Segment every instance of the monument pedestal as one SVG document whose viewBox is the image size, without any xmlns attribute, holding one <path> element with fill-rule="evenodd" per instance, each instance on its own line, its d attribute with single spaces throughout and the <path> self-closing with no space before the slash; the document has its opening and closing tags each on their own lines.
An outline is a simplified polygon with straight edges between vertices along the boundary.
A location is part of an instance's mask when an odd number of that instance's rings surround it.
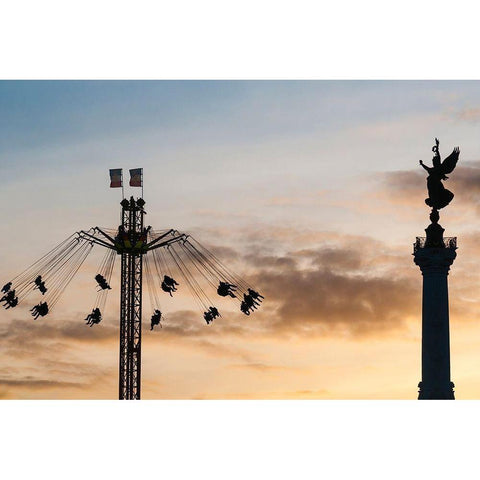
<svg viewBox="0 0 480 480">
<path fill-rule="evenodd" d="M 417 237 L 417 241 L 414 246 L 414 261 L 421 269 L 423 278 L 422 321 L 422 380 L 419 384 L 419 394 L 418 399 L 454 399 L 454 385 L 451 381 L 450 374 L 449 310 L 448 295 L 448 272 L 456 256 L 456 238 L 435 239 L 434 243 L 428 234 L 432 231 L 431 226 L 427 229 L 427 238 Z"/>
</svg>

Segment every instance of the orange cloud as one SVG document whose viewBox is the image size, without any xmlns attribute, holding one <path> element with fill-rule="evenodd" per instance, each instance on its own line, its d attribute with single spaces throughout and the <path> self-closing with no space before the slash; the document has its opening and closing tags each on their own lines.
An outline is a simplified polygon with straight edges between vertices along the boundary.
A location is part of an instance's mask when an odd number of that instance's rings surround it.
<svg viewBox="0 0 480 480">
<path fill-rule="evenodd" d="M 457 112 L 457 117 L 458 119 L 473 123 L 480 121 L 480 108 L 466 108 Z"/>
</svg>

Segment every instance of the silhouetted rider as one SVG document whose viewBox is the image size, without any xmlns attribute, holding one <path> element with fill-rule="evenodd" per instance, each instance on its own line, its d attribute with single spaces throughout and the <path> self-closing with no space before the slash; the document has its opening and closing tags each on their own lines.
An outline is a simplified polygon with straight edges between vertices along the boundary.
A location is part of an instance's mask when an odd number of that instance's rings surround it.
<svg viewBox="0 0 480 480">
<path fill-rule="evenodd" d="M 106 280 L 101 274 L 97 274 L 95 277 L 95 279 L 102 290 L 109 289 L 111 289 L 110 285 L 108 284 Z"/>
<path fill-rule="evenodd" d="M 234 293 L 237 287 L 235 285 L 220 281 L 217 289 L 217 293 L 221 296 L 225 297 L 228 296 L 235 298 L 235 293 Z"/>
<path fill-rule="evenodd" d="M 160 310 L 156 309 L 155 308 L 154 313 L 151 318 L 151 330 L 153 330 L 155 325 L 160 325 L 160 328 L 162 328 L 162 326 L 160 322 L 162 317 L 162 314 Z"/>
<path fill-rule="evenodd" d="M 9 290 L 0 300 L 0 302 L 4 302 L 4 301 L 8 303 L 9 302 L 15 297 L 15 290 Z"/>
<path fill-rule="evenodd" d="M 101 322 L 102 317 L 99 308 L 94 308 L 92 311 L 85 319 L 87 323 L 91 327 L 95 324 L 97 324 Z"/>
<path fill-rule="evenodd" d="M 241 303 L 240 310 L 246 315 L 250 315 L 250 309 L 248 305 L 247 305 L 245 301 L 242 301 Z"/>
<path fill-rule="evenodd" d="M 177 290 L 176 286 L 179 285 L 174 279 L 166 275 L 165 275 L 161 285 L 162 290 L 168 293 L 173 297 L 172 292 L 176 292 Z"/>
<path fill-rule="evenodd" d="M 18 298 L 16 297 L 10 301 L 6 307 L 5 305 L 5 309 L 13 308 L 13 307 L 17 306 L 18 302 Z"/>
<path fill-rule="evenodd" d="M 251 295 L 244 294 L 244 301 L 248 307 L 252 309 L 252 310 L 258 308 L 256 307 L 260 305 L 260 303 L 255 300 Z"/>
<path fill-rule="evenodd" d="M 0 297 L 0 302 L 5 302 L 3 305 L 6 309 L 15 307 L 18 303 L 18 299 L 15 295 L 15 290 L 9 290 L 1 299 Z"/>
<path fill-rule="evenodd" d="M 260 294 L 252 289 L 248 288 L 248 294 L 254 299 L 264 299 L 264 296 Z"/>
<path fill-rule="evenodd" d="M 47 291 L 48 289 L 46 288 L 45 283 L 43 280 L 39 285 L 38 288 L 39 290 L 42 294 L 43 296 Z"/>
<path fill-rule="evenodd" d="M 207 324 L 207 325 L 211 322 L 213 321 L 213 316 L 210 310 L 206 312 L 204 312 L 204 318 Z"/>
<path fill-rule="evenodd" d="M 172 287 L 173 291 L 176 291 L 176 286 L 177 286 L 180 284 L 177 282 L 172 278 L 166 275 L 165 274 L 163 282 L 167 285 Z"/>
<path fill-rule="evenodd" d="M 47 315 L 49 311 L 47 303 L 40 302 L 40 303 L 34 306 L 30 311 L 32 312 L 32 317 L 33 315 L 35 321 L 39 316 L 43 316 Z"/>
</svg>

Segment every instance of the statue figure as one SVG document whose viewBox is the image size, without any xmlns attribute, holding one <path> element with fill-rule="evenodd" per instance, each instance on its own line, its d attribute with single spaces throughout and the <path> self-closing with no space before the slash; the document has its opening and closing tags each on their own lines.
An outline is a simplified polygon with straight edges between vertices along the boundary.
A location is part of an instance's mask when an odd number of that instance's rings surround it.
<svg viewBox="0 0 480 480">
<path fill-rule="evenodd" d="M 439 224 L 439 214 L 438 210 L 447 206 L 454 197 L 453 193 L 445 188 L 442 181 L 449 178 L 445 175 L 452 172 L 455 168 L 460 154 L 459 148 L 455 147 L 452 153 L 442 162 L 439 153 L 439 140 L 435 138 L 436 145 L 431 149 L 434 153 L 432 162 L 434 166 L 430 167 L 425 165 L 421 159 L 419 163 L 428 173 L 427 181 L 428 197 L 424 202 L 433 209 L 430 214 L 431 223 L 426 229 L 426 235 L 425 247 L 442 248 L 446 248 L 443 236 L 444 229 Z"/>
<path fill-rule="evenodd" d="M 427 186 L 429 198 L 427 198 L 424 202 L 434 210 L 438 210 L 448 205 L 454 197 L 453 193 L 445 188 L 442 181 L 448 179 L 446 174 L 450 173 L 455 169 L 459 156 L 460 151 L 458 147 L 455 147 L 452 153 L 442 162 L 440 156 L 438 147 L 439 145 L 439 140 L 435 138 L 436 145 L 431 149 L 434 153 L 432 162 L 434 167 L 429 167 L 424 164 L 422 160 L 419 161 L 420 165 L 428 172 L 427 182 Z"/>
</svg>

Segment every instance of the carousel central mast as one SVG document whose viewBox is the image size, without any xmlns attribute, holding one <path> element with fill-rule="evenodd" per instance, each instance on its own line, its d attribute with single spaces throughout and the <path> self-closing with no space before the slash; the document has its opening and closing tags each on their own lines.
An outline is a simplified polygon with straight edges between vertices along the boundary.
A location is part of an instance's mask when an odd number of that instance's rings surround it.
<svg viewBox="0 0 480 480">
<path fill-rule="evenodd" d="M 117 243 L 117 251 L 121 256 L 121 284 L 120 307 L 120 344 L 119 367 L 119 399 L 131 400 L 140 398 L 141 374 L 141 340 L 142 328 L 141 324 L 142 312 L 142 265 L 143 255 L 146 251 L 146 232 L 143 225 L 144 207 L 145 203 L 142 197 L 135 201 L 132 196 L 129 200 L 125 199 L 121 202 L 122 208 L 122 223 L 120 229 L 120 234 L 123 238 L 121 244 Z"/>
</svg>

